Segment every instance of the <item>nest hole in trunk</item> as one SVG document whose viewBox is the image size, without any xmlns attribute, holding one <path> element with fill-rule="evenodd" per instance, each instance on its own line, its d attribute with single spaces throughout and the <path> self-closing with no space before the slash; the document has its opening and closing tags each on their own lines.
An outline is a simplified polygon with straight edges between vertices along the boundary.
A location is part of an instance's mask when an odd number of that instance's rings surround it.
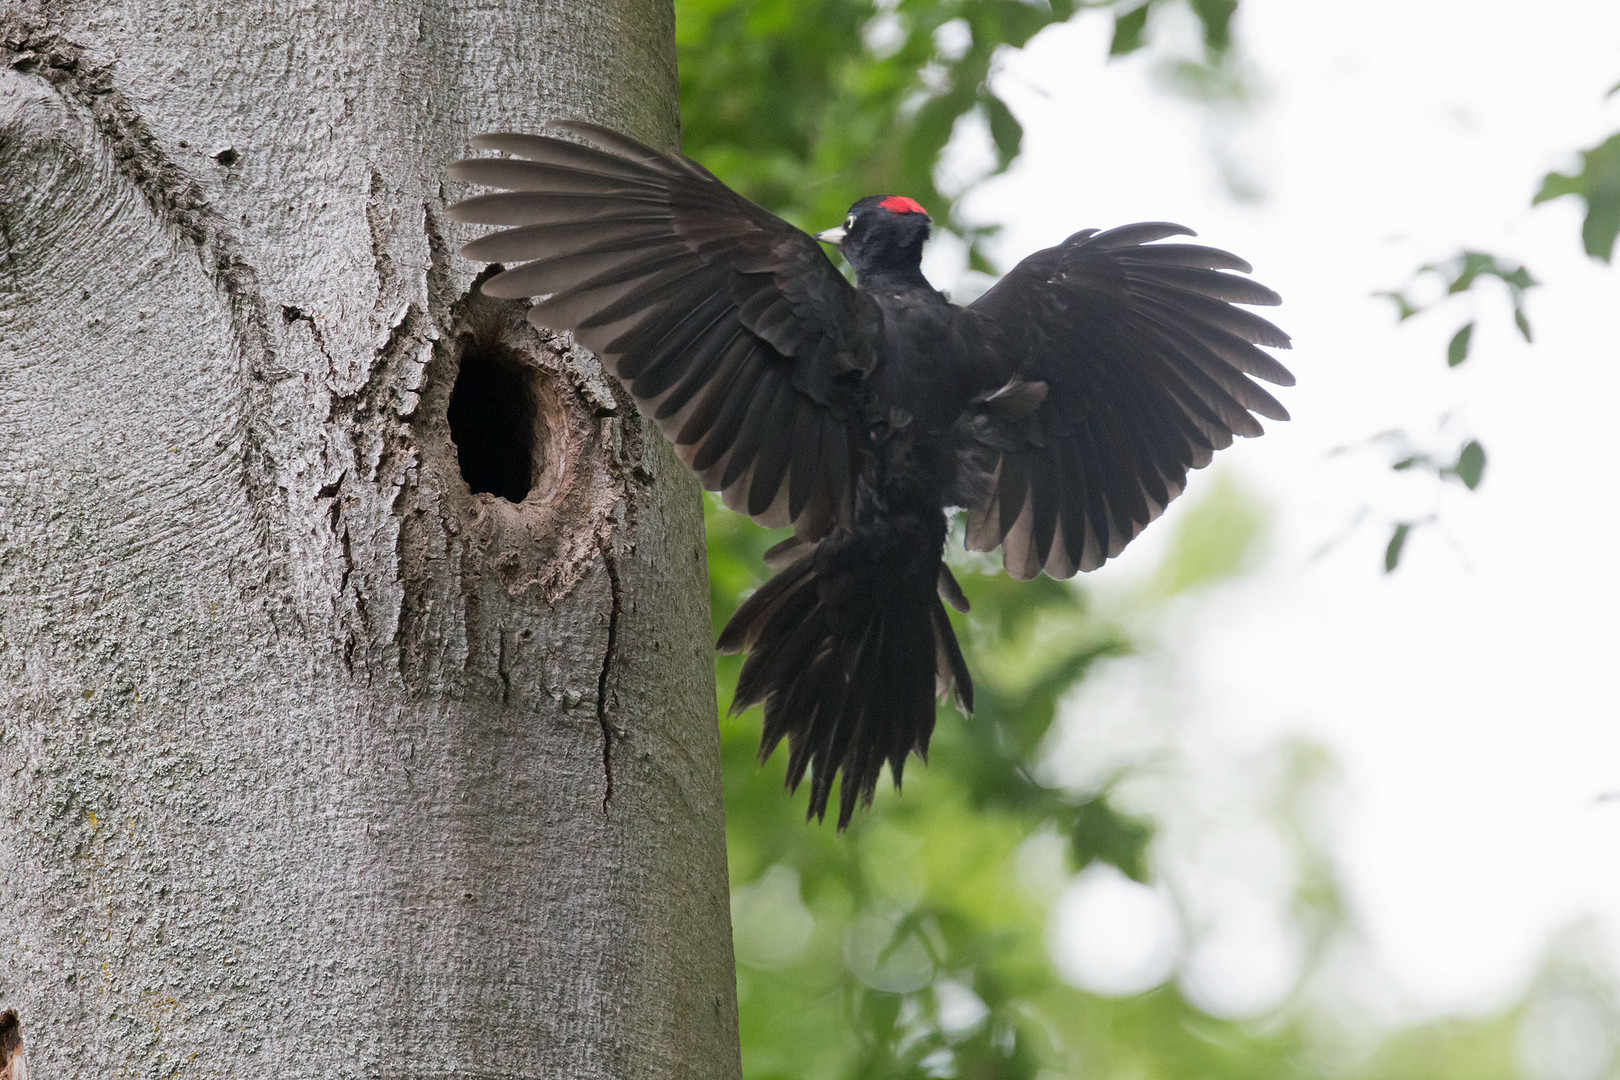
<svg viewBox="0 0 1620 1080">
<path fill-rule="evenodd" d="M 459 371 L 448 403 L 447 418 L 461 474 L 472 493 L 486 493 L 518 504 L 528 496 L 544 467 L 545 434 L 539 412 L 534 372 L 502 347 L 469 347 L 461 354 Z"/>
</svg>

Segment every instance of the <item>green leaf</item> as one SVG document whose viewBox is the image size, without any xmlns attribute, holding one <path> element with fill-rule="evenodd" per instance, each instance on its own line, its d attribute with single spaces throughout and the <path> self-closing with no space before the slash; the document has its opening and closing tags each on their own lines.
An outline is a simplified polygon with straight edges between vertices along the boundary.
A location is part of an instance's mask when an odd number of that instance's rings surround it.
<svg viewBox="0 0 1620 1080">
<path fill-rule="evenodd" d="M 1004 167 L 1012 161 L 1021 150 L 1023 127 L 1003 101 L 993 95 L 986 95 L 983 105 L 993 142 L 996 147 L 999 163 Z"/>
<path fill-rule="evenodd" d="M 1400 291 L 1393 290 L 1377 292 L 1372 295 L 1376 298 L 1388 299 L 1396 305 L 1398 321 L 1403 322 L 1419 313 L 1420 309 L 1412 303 L 1404 293 Z"/>
<path fill-rule="evenodd" d="M 1150 4 L 1143 5 L 1125 13 L 1115 15 L 1113 35 L 1109 51 L 1110 56 L 1122 56 L 1136 51 L 1145 45 L 1145 30 Z"/>
<path fill-rule="evenodd" d="M 1237 8 L 1237 0 L 1192 0 L 1190 5 L 1202 24 L 1204 41 L 1207 48 L 1218 53 L 1228 50 L 1231 43 L 1231 20 Z"/>
<path fill-rule="evenodd" d="M 1530 343 L 1532 339 L 1531 328 L 1524 310 L 1521 305 L 1514 308 L 1514 318 L 1515 324 L 1525 342 Z"/>
<path fill-rule="evenodd" d="M 1452 337 L 1447 348 L 1447 363 L 1449 367 L 1455 367 L 1463 363 L 1467 358 L 1474 326 L 1474 322 L 1469 322 L 1459 329 Z"/>
<path fill-rule="evenodd" d="M 1544 177 L 1542 187 L 1532 201 L 1533 205 L 1568 195 L 1576 195 L 1587 203 L 1587 211 L 1582 230 L 1583 243 L 1587 253 L 1606 262 L 1612 261 L 1617 239 L 1620 235 L 1620 132 L 1582 154 L 1579 170 L 1572 174 L 1550 173 Z"/>
<path fill-rule="evenodd" d="M 1527 269 L 1521 266 L 1509 269 L 1505 268 L 1498 262 L 1494 271 L 1515 296 L 1536 285 L 1537 281 L 1530 275 Z"/>
<path fill-rule="evenodd" d="M 1495 278 L 1503 283 L 1515 297 L 1537 284 L 1526 268 L 1509 264 L 1487 252 L 1465 250 L 1452 259 L 1423 266 L 1419 272 L 1437 274 L 1447 281 L 1447 295 L 1453 295 L 1470 290 L 1481 277 Z"/>
<path fill-rule="evenodd" d="M 1482 479 L 1486 463 L 1486 454 L 1481 444 L 1476 440 L 1471 440 L 1462 448 L 1456 464 L 1449 470 L 1471 490 L 1477 489 Z"/>
<path fill-rule="evenodd" d="M 1410 523 L 1399 523 L 1395 528 L 1386 548 L 1384 560 L 1384 567 L 1386 574 L 1394 571 L 1398 565 L 1405 545 L 1412 527 Z"/>
<path fill-rule="evenodd" d="M 1148 879 L 1146 852 L 1155 832 L 1150 824 L 1114 810 L 1105 796 L 1099 795 L 1081 804 L 1076 810 L 1070 829 L 1070 849 L 1077 870 L 1096 862 L 1103 862 L 1114 866 L 1132 880 L 1145 883 Z"/>
<path fill-rule="evenodd" d="M 1494 257 L 1488 254 L 1474 251 L 1464 251 L 1448 289 L 1449 294 L 1456 294 L 1470 289 L 1481 274 L 1490 274 L 1496 264 Z"/>
</svg>

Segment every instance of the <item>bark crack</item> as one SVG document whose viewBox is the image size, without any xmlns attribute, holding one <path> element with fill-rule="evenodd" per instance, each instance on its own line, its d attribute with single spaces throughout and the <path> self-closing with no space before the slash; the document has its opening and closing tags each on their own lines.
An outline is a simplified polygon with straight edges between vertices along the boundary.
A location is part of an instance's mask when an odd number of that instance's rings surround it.
<svg viewBox="0 0 1620 1080">
<path fill-rule="evenodd" d="M 512 690 L 511 667 L 507 651 L 507 633 L 504 627 L 498 627 L 497 672 L 502 685 L 501 698 L 501 703 L 504 707 L 509 704 Z"/>
<path fill-rule="evenodd" d="M 423 229 L 427 239 L 429 263 L 427 268 L 429 297 L 444 296 L 451 292 L 453 250 L 450 241 L 446 236 L 430 201 L 424 201 L 422 205 L 423 211 Z M 495 267 L 487 267 L 475 281 L 474 288 L 496 272 Z"/>
<path fill-rule="evenodd" d="M 329 367 L 335 367 L 334 361 L 328 349 L 322 332 L 313 315 L 293 305 L 283 305 L 281 309 L 283 322 L 288 325 L 300 321 L 305 322 L 309 326 L 313 341 L 321 355 L 327 360 Z"/>
<path fill-rule="evenodd" d="M 603 764 L 605 779 L 605 791 L 602 803 L 603 814 L 607 813 L 613 792 L 612 747 L 616 732 L 608 716 L 608 703 L 610 672 L 617 659 L 617 639 L 622 606 L 622 588 L 615 555 L 608 543 L 599 541 L 598 547 L 603 559 L 610 585 L 610 603 L 605 654 L 599 674 L 596 712 L 603 739 Z"/>
<path fill-rule="evenodd" d="M 383 299 L 396 284 L 398 277 L 393 258 L 387 249 L 387 243 L 391 230 L 388 194 L 383 176 L 374 165 L 370 171 L 370 181 L 366 206 L 366 214 L 370 236 L 371 249 L 378 285 L 378 305 L 382 306 Z"/>
</svg>

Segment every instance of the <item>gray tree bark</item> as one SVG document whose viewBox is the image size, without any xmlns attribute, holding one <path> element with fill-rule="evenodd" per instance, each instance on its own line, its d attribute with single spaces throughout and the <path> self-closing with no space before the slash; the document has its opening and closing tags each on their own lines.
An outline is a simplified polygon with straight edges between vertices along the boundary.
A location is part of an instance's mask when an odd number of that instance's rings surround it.
<svg viewBox="0 0 1620 1080">
<path fill-rule="evenodd" d="M 535 128 L 549 115 L 598 120 L 667 147 L 678 133 L 669 0 L 257 0 L 224 6 L 202 0 L 8 0 L 0 10 L 0 1010 L 15 1007 L 32 1076 L 733 1078 L 739 1071 L 704 555 L 696 485 L 588 356 L 527 327 L 518 308 L 481 300 L 444 214 L 444 167 L 478 130 Z"/>
</svg>

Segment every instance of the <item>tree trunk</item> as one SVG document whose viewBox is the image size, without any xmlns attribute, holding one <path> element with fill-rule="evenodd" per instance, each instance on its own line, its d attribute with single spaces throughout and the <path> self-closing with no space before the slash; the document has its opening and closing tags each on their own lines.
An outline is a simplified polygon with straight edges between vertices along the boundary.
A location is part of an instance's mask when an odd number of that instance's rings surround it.
<svg viewBox="0 0 1620 1080">
<path fill-rule="evenodd" d="M 0 1010 L 15 1007 L 32 1076 L 733 1078 L 739 1071 L 703 543 L 696 485 L 588 356 L 526 326 L 520 307 L 481 300 L 444 213 L 444 168 L 481 129 L 534 129 L 548 116 L 591 118 L 667 146 L 677 131 L 669 0 L 424 0 L 367 5 L 181 0 L 48 4 L 7 0 L 0 30 Z"/>
</svg>

